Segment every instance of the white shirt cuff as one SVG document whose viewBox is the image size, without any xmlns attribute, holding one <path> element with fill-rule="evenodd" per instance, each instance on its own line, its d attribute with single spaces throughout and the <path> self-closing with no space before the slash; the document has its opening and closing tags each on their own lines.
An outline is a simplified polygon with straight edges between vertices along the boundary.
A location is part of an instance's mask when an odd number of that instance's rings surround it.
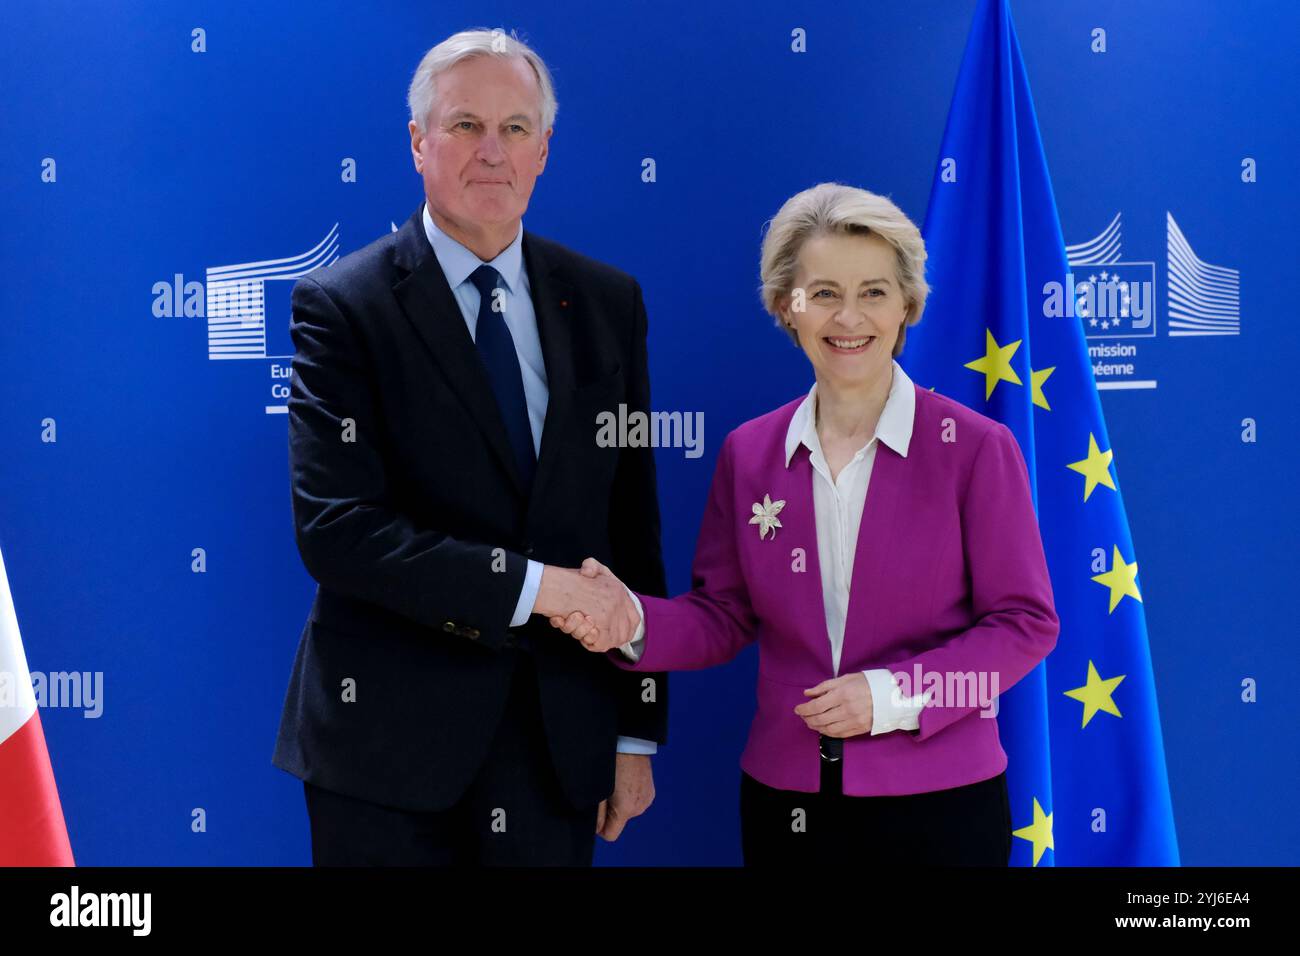
<svg viewBox="0 0 1300 956">
<path fill-rule="evenodd" d="M 525 577 L 519 598 L 509 626 L 513 628 L 521 627 L 526 624 L 533 611 L 540 588 L 542 574 L 544 566 L 538 562 L 529 558 Z"/>
<path fill-rule="evenodd" d="M 644 646 L 644 636 L 645 632 L 644 611 L 641 603 L 635 593 L 623 585 L 636 608 L 639 618 L 639 622 L 632 641 L 618 648 L 633 664 L 639 660 Z"/>
<path fill-rule="evenodd" d="M 919 729 L 919 716 L 927 696 L 924 692 L 911 698 L 905 697 L 889 670 L 881 668 L 863 671 L 870 685 L 873 702 L 873 720 L 871 732 L 872 736 L 899 730 L 911 731 Z"/>
<path fill-rule="evenodd" d="M 652 755 L 657 752 L 657 742 L 639 738 L 619 736 L 617 742 L 616 752 L 629 754 Z"/>
</svg>

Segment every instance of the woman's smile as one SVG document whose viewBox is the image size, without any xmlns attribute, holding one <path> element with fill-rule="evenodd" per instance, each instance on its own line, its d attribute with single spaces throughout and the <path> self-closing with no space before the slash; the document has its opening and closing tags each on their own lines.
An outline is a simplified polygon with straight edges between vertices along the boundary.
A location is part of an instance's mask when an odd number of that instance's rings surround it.
<svg viewBox="0 0 1300 956">
<path fill-rule="evenodd" d="M 822 338 L 832 352 L 844 354 L 853 354 L 865 352 L 875 340 L 876 336 L 858 336 L 854 337 L 840 336 L 826 336 Z"/>
</svg>

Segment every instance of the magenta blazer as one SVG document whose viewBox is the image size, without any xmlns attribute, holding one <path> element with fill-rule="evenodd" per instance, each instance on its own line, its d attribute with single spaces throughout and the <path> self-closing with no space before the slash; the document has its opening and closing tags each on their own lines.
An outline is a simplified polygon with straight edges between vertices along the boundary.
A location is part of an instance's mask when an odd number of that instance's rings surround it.
<svg viewBox="0 0 1300 956">
<path fill-rule="evenodd" d="M 840 674 L 882 667 L 896 672 L 946 675 L 988 674 L 986 686 L 1004 692 L 1034 668 L 1055 645 L 1059 626 L 1024 460 L 1010 429 L 942 395 L 915 386 L 916 400 L 912 440 L 905 458 L 878 442 L 855 557 Z M 638 594 L 645 613 L 645 642 L 636 665 L 614 650 L 608 657 L 623 669 L 657 671 L 699 669 L 727 662 L 752 641 L 759 644 L 757 708 L 741 760 L 742 769 L 763 784 L 787 790 L 817 792 L 820 778 L 819 737 L 794 711 L 806 690 L 833 676 L 831 650 L 825 623 L 813 506 L 813 473 L 807 448 L 800 446 L 786 468 L 784 437 L 803 396 L 730 432 L 720 451 L 692 565 L 693 590 L 671 600 Z M 956 787 L 992 778 L 1008 766 L 995 717 L 974 697 L 943 696 L 921 711 L 918 732 L 896 731 L 844 740 L 843 789 L 848 795 L 901 795 Z M 766 495 L 786 502 L 778 517 L 782 526 L 763 539 L 750 517 Z M 923 685 L 903 688 L 909 696 L 925 689 Z"/>
</svg>

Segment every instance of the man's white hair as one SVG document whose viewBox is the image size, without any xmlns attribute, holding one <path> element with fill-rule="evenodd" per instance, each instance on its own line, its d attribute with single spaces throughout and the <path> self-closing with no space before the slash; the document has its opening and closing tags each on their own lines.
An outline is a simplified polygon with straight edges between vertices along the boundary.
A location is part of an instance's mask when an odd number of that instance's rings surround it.
<svg viewBox="0 0 1300 956">
<path fill-rule="evenodd" d="M 459 32 L 440 42 L 425 54 L 416 70 L 408 92 L 410 115 L 421 135 L 427 133 L 427 121 L 437 97 L 436 80 L 439 75 L 464 60 L 479 56 L 492 56 L 522 59 L 531 66 L 537 79 L 541 96 L 540 109 L 541 131 L 552 128 L 558 107 L 550 72 L 538 54 L 512 32 L 508 35 L 500 29 L 478 28 Z"/>
</svg>

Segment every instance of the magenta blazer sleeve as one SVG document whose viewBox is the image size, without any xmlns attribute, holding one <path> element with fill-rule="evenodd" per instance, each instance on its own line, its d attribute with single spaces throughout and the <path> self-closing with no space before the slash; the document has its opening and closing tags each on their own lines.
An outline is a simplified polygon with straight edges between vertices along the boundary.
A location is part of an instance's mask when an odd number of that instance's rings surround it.
<svg viewBox="0 0 1300 956">
<path fill-rule="evenodd" d="M 645 613 L 646 637 L 640 659 L 635 665 L 617 650 L 609 652 L 608 658 L 623 669 L 653 671 L 701 669 L 728 662 L 756 637 L 756 621 L 741 566 L 732 525 L 734 519 L 733 442 L 730 434 L 721 447 L 699 533 L 692 569 L 692 590 L 671 600 L 637 593 Z"/>
<path fill-rule="evenodd" d="M 915 655 L 889 661 L 888 670 L 912 683 L 903 685 L 906 694 L 919 694 L 926 685 L 916 686 L 915 675 L 936 674 L 948 686 L 947 674 L 997 674 L 997 693 L 1003 693 L 1032 670 L 1054 648 L 1060 627 L 1032 499 L 1025 462 L 1014 434 L 1000 422 L 984 438 L 974 460 L 961 507 L 961 537 L 968 557 L 972 626 L 935 647 Z M 920 713 L 918 740 L 924 740 L 980 707 L 978 701 L 959 706 L 934 694 Z"/>
</svg>

